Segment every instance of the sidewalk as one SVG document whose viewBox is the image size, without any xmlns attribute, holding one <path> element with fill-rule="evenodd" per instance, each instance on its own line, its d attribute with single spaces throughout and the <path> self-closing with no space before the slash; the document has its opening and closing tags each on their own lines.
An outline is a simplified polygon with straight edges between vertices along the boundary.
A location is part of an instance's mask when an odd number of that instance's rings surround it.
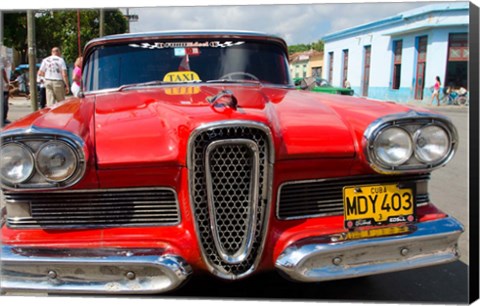
<svg viewBox="0 0 480 306">
<path fill-rule="evenodd" d="M 33 112 L 30 100 L 25 98 L 26 97 L 12 97 L 14 98 L 9 98 L 9 109 L 7 119 L 12 122 L 21 118 Z"/>
</svg>

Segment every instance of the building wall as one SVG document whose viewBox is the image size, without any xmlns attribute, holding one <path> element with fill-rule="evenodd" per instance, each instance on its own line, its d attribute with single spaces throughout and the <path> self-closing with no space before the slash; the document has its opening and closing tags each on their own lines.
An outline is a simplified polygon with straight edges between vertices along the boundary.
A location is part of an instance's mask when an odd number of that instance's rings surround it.
<svg viewBox="0 0 480 306">
<path fill-rule="evenodd" d="M 407 102 L 414 99 L 416 75 L 418 37 L 425 35 L 428 37 L 426 70 L 425 76 L 424 101 L 429 103 L 432 92 L 430 88 L 434 84 L 436 75 L 440 76 L 443 84 L 445 78 L 448 52 L 449 33 L 468 33 L 468 10 L 460 11 L 431 12 L 425 15 L 399 20 L 383 25 L 376 25 L 374 30 L 353 31 L 351 35 L 330 39 L 325 39 L 325 60 L 324 77 L 328 79 L 329 67 L 329 53 L 334 52 L 332 83 L 335 86 L 342 86 L 343 60 L 343 50 L 347 49 L 349 53 L 348 70 L 348 79 L 357 96 L 362 94 L 365 46 L 371 45 L 371 58 L 368 97 L 384 100 L 390 100 L 398 102 Z M 393 75 L 393 65 L 394 55 L 393 44 L 394 40 L 402 40 L 401 80 L 399 89 L 392 89 Z"/>
<path fill-rule="evenodd" d="M 309 76 L 308 61 L 298 61 L 300 62 L 291 63 L 290 65 L 291 73 L 291 77 L 293 78 L 300 77 Z"/>
</svg>

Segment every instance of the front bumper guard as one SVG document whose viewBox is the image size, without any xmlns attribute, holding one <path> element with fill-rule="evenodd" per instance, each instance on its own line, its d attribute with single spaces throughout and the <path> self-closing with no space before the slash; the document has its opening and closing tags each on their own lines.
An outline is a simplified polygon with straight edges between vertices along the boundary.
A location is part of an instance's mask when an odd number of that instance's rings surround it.
<svg viewBox="0 0 480 306">
<path fill-rule="evenodd" d="M 448 217 L 439 220 L 423 222 L 410 227 L 408 233 L 394 236 L 340 241 L 338 236 L 318 237 L 305 238 L 290 245 L 282 252 L 276 261 L 275 265 L 286 277 L 296 281 L 307 282 L 325 281 L 358 277 L 382 273 L 391 272 L 451 262 L 459 258 L 457 243 L 459 237 L 463 230 L 463 226 L 453 218 Z"/>
<path fill-rule="evenodd" d="M 91 250 L 76 250 L 29 248 L 13 247 L 5 245 L 1 247 L 1 291 L 30 291 L 72 293 L 109 294 L 154 293 L 170 291 L 182 285 L 192 273 L 191 267 L 179 256 L 167 254 L 163 254 L 163 250 L 119 250 L 115 249 Z"/>
</svg>

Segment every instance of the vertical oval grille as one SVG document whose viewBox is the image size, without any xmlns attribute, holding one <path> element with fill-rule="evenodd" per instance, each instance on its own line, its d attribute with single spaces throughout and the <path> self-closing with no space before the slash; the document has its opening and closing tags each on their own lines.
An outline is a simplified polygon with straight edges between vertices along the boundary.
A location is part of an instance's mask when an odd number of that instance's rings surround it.
<svg viewBox="0 0 480 306">
<path fill-rule="evenodd" d="M 265 129 L 246 125 L 231 124 L 212 127 L 196 131 L 190 140 L 189 155 L 190 184 L 192 203 L 195 214 L 199 237 L 205 260 L 221 277 L 234 278 L 245 275 L 253 268 L 255 261 L 259 256 L 263 238 L 263 231 L 268 200 L 268 164 L 270 139 Z"/>
</svg>

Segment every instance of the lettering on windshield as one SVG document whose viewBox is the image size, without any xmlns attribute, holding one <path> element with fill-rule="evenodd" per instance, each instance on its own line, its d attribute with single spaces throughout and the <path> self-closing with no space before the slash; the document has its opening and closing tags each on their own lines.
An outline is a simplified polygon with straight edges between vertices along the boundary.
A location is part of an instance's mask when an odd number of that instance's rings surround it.
<svg viewBox="0 0 480 306">
<path fill-rule="evenodd" d="M 133 43 L 128 46 L 136 48 L 155 49 L 178 48 L 195 48 L 204 47 L 219 48 L 223 48 L 235 46 L 244 44 L 244 41 L 239 41 L 235 42 L 231 41 L 227 41 L 223 42 L 218 41 L 193 42 L 163 42 L 147 43 L 147 42 L 139 44 Z"/>
</svg>

